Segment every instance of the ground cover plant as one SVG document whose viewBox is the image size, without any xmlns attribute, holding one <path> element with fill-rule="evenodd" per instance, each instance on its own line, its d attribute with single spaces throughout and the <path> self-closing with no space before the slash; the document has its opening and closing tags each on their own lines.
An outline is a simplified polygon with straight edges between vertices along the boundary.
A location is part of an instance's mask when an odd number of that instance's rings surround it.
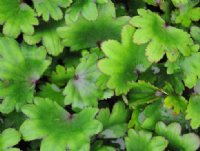
<svg viewBox="0 0 200 151">
<path fill-rule="evenodd" d="M 200 48 L 200 0 L 194 0 L 0 0 L 0 151 L 127 151 L 200 151 Z"/>
</svg>

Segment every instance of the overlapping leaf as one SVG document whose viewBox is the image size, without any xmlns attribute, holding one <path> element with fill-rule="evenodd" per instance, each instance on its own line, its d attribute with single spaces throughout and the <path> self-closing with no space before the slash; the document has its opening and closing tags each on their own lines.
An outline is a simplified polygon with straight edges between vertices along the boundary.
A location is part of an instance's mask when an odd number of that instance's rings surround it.
<svg viewBox="0 0 200 151">
<path fill-rule="evenodd" d="M 57 28 L 63 25 L 63 21 L 55 22 L 52 21 L 47 23 L 42 23 L 38 26 L 37 26 L 33 35 L 26 35 L 24 36 L 24 40 L 29 44 L 31 45 L 39 43 L 41 40 L 42 42 L 42 43 L 46 48 L 48 53 L 54 56 L 56 56 L 60 54 L 63 51 L 64 47 L 61 43 L 61 40 L 56 30 Z"/>
<path fill-rule="evenodd" d="M 77 50 L 92 47 L 98 46 L 100 42 L 110 39 L 120 39 L 120 33 L 122 26 L 126 24 L 128 22 L 129 18 L 130 17 L 122 17 L 116 18 L 115 12 L 114 5 L 112 2 L 108 2 L 110 3 L 99 6 L 98 10 L 99 14 L 97 19 L 94 21 L 89 21 L 83 18 L 79 18 L 77 21 L 73 22 L 67 20 L 67 26 L 58 28 L 58 32 L 60 36 L 63 40 L 63 45 L 68 46 L 73 50 Z"/>
<path fill-rule="evenodd" d="M 107 0 L 95 0 L 97 1 L 91 0 L 84 0 L 86 1 L 80 0 L 74 0 L 72 6 L 67 10 L 66 15 L 69 15 L 70 20 L 76 21 L 80 15 L 81 15 L 88 20 L 96 20 L 98 16 L 97 4 L 103 4 L 109 1 Z"/>
<path fill-rule="evenodd" d="M 44 21 L 48 21 L 50 18 L 50 17 L 54 19 L 55 20 L 57 20 L 62 19 L 63 15 L 63 13 L 61 9 L 61 8 L 65 8 L 69 6 L 72 2 L 72 0 L 33 0 L 33 3 L 38 15 L 38 16 L 42 16 L 42 17 Z"/>
</svg>

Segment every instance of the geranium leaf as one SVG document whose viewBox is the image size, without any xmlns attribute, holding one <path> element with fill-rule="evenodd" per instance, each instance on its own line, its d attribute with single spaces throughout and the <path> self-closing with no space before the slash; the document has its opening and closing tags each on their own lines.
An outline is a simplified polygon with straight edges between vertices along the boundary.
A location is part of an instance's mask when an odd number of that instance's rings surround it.
<svg viewBox="0 0 200 151">
<path fill-rule="evenodd" d="M 131 89 L 128 95 L 129 105 L 132 106 L 144 105 L 144 104 L 153 102 L 157 100 L 160 100 L 164 94 L 160 89 L 156 87 L 149 83 L 147 83 L 143 81 L 138 81 L 140 82 L 135 82 L 131 83 Z"/>
<path fill-rule="evenodd" d="M 152 137 L 152 133 L 151 132 L 141 131 L 138 132 L 132 129 L 130 129 L 128 133 L 128 137 L 125 138 L 126 143 L 126 147 L 127 151 L 164 151 L 167 146 L 168 142 L 163 137 L 159 136 Z"/>
<path fill-rule="evenodd" d="M 19 132 L 14 129 L 10 128 L 9 128 L 5 130 L 1 133 L 0 134 L 0 150 L 3 151 L 19 151 L 21 150 L 17 148 L 13 148 L 13 146 L 15 146 L 20 140 L 21 136 Z"/>
<path fill-rule="evenodd" d="M 199 111 L 200 103 L 200 96 L 198 95 L 194 96 L 192 96 L 189 101 L 189 102 L 186 112 L 186 119 L 191 119 L 191 121 L 190 125 L 191 125 L 193 129 L 198 129 L 196 128 L 200 127 L 200 115 L 199 117 L 200 113 L 200 109 Z"/>
<path fill-rule="evenodd" d="M 115 104 L 112 110 L 112 112 L 111 114 L 108 108 L 102 109 L 99 112 L 99 113 L 97 117 L 97 121 L 98 119 L 103 125 L 103 131 L 99 134 L 103 136 L 103 138 L 114 138 L 123 137 L 128 128 L 126 121 L 127 121 L 128 114 L 128 110 L 126 110 L 125 105 L 121 102 L 119 102 Z"/>
<path fill-rule="evenodd" d="M 20 128 L 20 132 L 21 132 L 25 141 L 28 141 L 42 138 L 42 141 L 40 151 L 64 151 L 68 149 L 72 151 L 83 150 L 89 150 L 90 146 L 90 137 L 96 134 L 102 130 L 102 124 L 98 121 L 94 119 L 95 116 L 98 110 L 94 108 L 86 108 L 80 112 L 72 115 L 65 110 L 55 102 L 51 101 L 52 100 L 46 99 L 37 98 L 34 100 L 35 104 L 25 105 L 21 111 L 28 116 L 28 119 L 24 122 Z"/>
<path fill-rule="evenodd" d="M 73 78 L 74 79 L 70 79 L 66 86 L 64 90 L 65 98 L 65 104 L 73 104 L 71 105 L 75 108 L 79 108 L 80 109 L 85 107 L 86 106 L 97 106 L 98 102 L 97 102 L 99 97 L 100 98 L 102 94 L 102 91 L 98 87 L 96 84 L 98 78 L 100 77 L 101 73 L 97 68 L 97 64 L 96 66 L 97 60 L 98 58 L 96 54 L 91 54 L 87 57 L 82 59 L 81 63 L 79 64 L 75 70 L 75 74 Z"/>
<path fill-rule="evenodd" d="M 89 21 L 83 18 L 79 18 L 77 21 L 73 22 L 67 21 L 67 26 L 58 28 L 58 32 L 60 36 L 63 40 L 63 44 L 66 46 L 70 47 L 71 49 L 72 50 L 76 51 L 81 49 L 94 47 L 98 46 L 100 42 L 110 39 L 119 39 L 120 37 L 120 33 L 122 26 L 126 24 L 128 22 L 129 18 L 130 17 L 121 17 L 117 18 L 115 17 L 115 13 L 114 6 L 112 2 L 107 3 L 109 4 L 105 4 L 99 7 L 99 13 L 98 18 L 94 21 Z"/>
<path fill-rule="evenodd" d="M 196 21 L 197 22 L 200 18 L 200 7 L 195 7 L 198 3 L 198 1 L 194 2 L 196 1 L 191 1 L 185 0 L 179 1 L 176 0 L 172 1 L 177 8 L 178 6 L 178 9 L 173 12 L 172 13 L 172 17 L 175 21 L 175 23 L 180 23 L 184 26 L 186 27 L 190 26 L 190 25 L 192 21 Z"/>
<path fill-rule="evenodd" d="M 62 19 L 63 15 L 61 8 L 65 8 L 69 6 L 72 2 L 72 0 L 55 0 L 57 1 L 53 0 L 33 0 L 33 3 L 35 8 L 38 15 L 38 16 L 42 16 L 42 17 L 44 21 L 48 21 L 50 17 L 54 19 L 55 20 L 57 20 Z"/>
<path fill-rule="evenodd" d="M 38 26 L 35 29 L 35 31 L 33 35 L 24 35 L 24 39 L 27 43 L 31 45 L 39 43 L 41 41 L 43 42 L 41 43 L 45 46 L 48 53 L 54 56 L 57 56 L 63 51 L 64 47 L 61 43 L 61 40 L 56 30 L 56 29 L 64 24 L 63 21 L 55 22 L 56 21 L 52 21 L 47 23 L 42 23 Z"/>
<path fill-rule="evenodd" d="M 46 51 L 41 47 L 37 48 L 36 46 L 32 47 L 22 44 L 20 47 L 16 41 L 10 38 L 0 38 L 0 79 L 1 79 L 0 84 L 0 96 L 4 99 L 2 103 L 1 105 L 0 103 L 0 111 L 4 113 L 8 113 L 14 110 L 15 107 L 18 111 L 24 104 L 32 102 L 32 100 L 34 92 L 34 88 L 37 81 L 49 65 L 50 61 L 45 59 L 46 57 Z"/>
<path fill-rule="evenodd" d="M 15 38 L 17 38 L 20 33 L 22 32 L 26 34 L 33 34 L 34 30 L 33 24 L 34 25 L 38 25 L 38 21 L 36 17 L 35 17 L 36 15 L 33 9 L 25 3 L 22 2 L 22 3 L 18 0 L 12 0 L 12 4 L 10 1 L 11 0 L 1 0 L 0 3 L 0 25 L 4 25 L 3 29 L 3 33 L 7 36 Z"/>
<path fill-rule="evenodd" d="M 81 15 L 88 20 L 96 20 L 98 16 L 97 4 L 103 4 L 109 1 L 107 0 L 101 1 L 97 0 L 99 1 L 88 0 L 86 1 L 78 0 L 74 0 L 74 1 L 71 7 L 67 10 L 66 15 L 68 15 L 71 20 L 76 21 L 80 15 Z"/>
<path fill-rule="evenodd" d="M 158 122 L 156 126 L 156 133 L 161 136 L 165 137 L 168 141 L 169 143 L 169 147 L 174 149 L 175 150 L 193 151 L 195 151 L 199 148 L 200 142 L 199 137 L 193 133 L 189 133 L 187 134 L 181 135 L 181 128 L 180 124 L 176 123 L 172 123 L 167 126 L 162 122 Z"/>
<path fill-rule="evenodd" d="M 113 40 L 109 40 L 103 43 L 102 45 L 102 49 L 106 56 L 107 57 L 101 60 L 100 60 L 98 65 L 101 71 L 106 74 L 110 76 L 110 78 L 108 82 L 108 87 L 112 89 L 115 89 L 116 95 L 122 94 L 126 94 L 132 86 L 128 83 L 136 80 L 140 72 L 144 72 L 151 64 L 144 55 L 145 51 L 145 45 L 138 45 L 132 42 L 132 37 L 135 30 L 134 28 L 128 25 L 123 28 L 122 33 L 122 42 L 120 43 L 117 41 Z"/>
<path fill-rule="evenodd" d="M 149 10 L 141 9 L 138 10 L 139 16 L 135 16 L 131 21 L 131 24 L 138 28 L 135 33 L 133 38 L 135 43 L 141 44 L 149 42 L 149 43 L 146 49 L 146 54 L 151 62 L 157 62 L 161 59 L 162 59 L 165 53 L 166 53 L 167 57 L 170 61 L 176 61 L 179 55 L 179 52 L 185 56 L 191 55 L 190 54 L 191 50 L 190 45 L 193 45 L 193 42 L 189 34 L 182 30 L 171 26 L 166 24 L 165 22 L 158 14 L 154 13 Z"/>
</svg>

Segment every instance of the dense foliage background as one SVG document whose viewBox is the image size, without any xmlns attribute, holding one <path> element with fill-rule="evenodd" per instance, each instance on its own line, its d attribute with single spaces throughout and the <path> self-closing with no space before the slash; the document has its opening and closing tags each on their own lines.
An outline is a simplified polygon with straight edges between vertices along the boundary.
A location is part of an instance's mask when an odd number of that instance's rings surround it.
<svg viewBox="0 0 200 151">
<path fill-rule="evenodd" d="M 165 151 L 195 151 L 199 149 L 200 143 L 200 54 L 199 50 L 200 42 L 200 0 L 194 0 L 58 0 L 0 0 L 0 116 L 0 151 L 90 151 Z"/>
</svg>

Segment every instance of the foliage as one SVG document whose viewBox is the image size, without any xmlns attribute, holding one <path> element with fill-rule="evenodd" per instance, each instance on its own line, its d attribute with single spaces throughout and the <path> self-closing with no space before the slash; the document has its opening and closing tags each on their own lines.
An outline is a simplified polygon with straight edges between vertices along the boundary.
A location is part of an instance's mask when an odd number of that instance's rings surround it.
<svg viewBox="0 0 200 151">
<path fill-rule="evenodd" d="M 0 0 L 0 151 L 109 151 L 198 151 L 200 147 L 200 47 L 200 0 L 194 0 Z"/>
</svg>

